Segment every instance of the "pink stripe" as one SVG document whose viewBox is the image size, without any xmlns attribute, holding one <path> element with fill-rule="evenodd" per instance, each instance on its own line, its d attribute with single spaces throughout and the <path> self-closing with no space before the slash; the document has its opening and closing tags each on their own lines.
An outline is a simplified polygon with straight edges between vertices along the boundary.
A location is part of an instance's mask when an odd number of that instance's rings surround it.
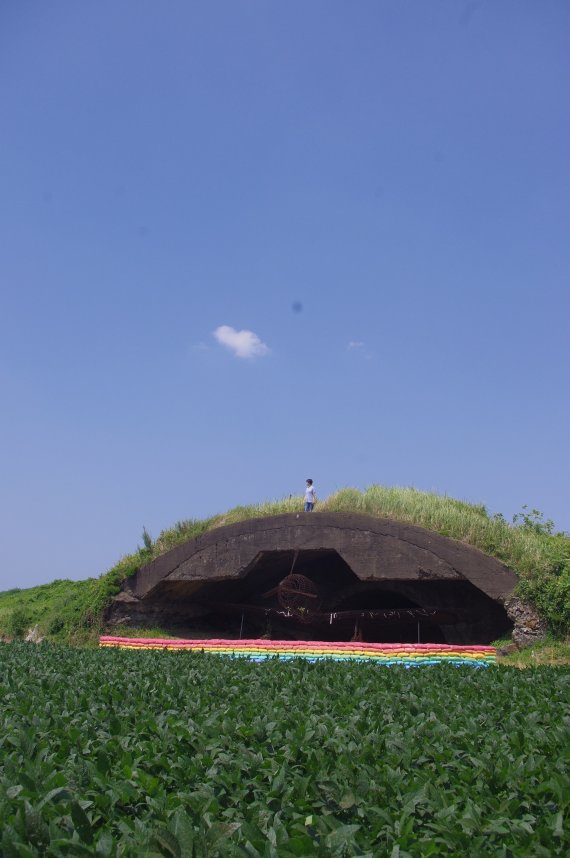
<svg viewBox="0 0 570 858">
<path fill-rule="evenodd" d="M 297 650 L 319 650 L 341 652 L 361 651 L 388 653 L 412 653 L 421 654 L 434 653 L 493 654 L 497 651 L 493 646 L 475 645 L 462 646 L 441 644 L 394 644 L 343 642 L 299 641 L 271 641 L 255 639 L 234 640 L 230 639 L 174 639 L 134 638 L 114 636 L 100 636 L 100 643 L 109 645 L 150 646 L 191 649 L 232 649 L 238 651 L 246 651 L 250 649 L 268 651 L 293 652 Z"/>
</svg>

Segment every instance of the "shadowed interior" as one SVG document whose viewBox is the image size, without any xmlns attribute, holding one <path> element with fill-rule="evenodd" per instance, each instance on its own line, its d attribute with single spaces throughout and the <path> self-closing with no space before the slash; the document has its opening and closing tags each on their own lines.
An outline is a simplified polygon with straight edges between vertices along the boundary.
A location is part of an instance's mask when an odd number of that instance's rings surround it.
<svg viewBox="0 0 570 858">
<path fill-rule="evenodd" d="M 145 600 L 146 613 L 164 626 L 191 636 L 218 637 L 268 637 L 274 639 L 338 640 L 360 640 L 371 642 L 489 643 L 507 633 L 512 626 L 503 607 L 466 580 L 389 580 L 361 581 L 335 549 L 292 551 L 261 551 L 238 578 L 212 581 L 162 581 Z M 279 584 L 292 573 L 309 579 L 318 594 L 306 616 L 288 615 L 279 600 Z M 453 622 L 432 622 L 428 616 L 411 615 L 429 609 L 445 612 L 453 617 Z M 366 616 L 366 612 L 381 610 L 394 613 L 388 619 Z"/>
</svg>

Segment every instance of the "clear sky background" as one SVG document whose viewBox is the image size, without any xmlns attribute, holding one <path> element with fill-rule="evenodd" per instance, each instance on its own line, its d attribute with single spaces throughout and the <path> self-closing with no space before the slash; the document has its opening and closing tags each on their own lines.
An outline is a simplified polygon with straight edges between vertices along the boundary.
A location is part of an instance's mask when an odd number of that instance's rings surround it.
<svg viewBox="0 0 570 858">
<path fill-rule="evenodd" d="M 421 0 L 299 1 L 3 0 L 0 4 L 0 587 L 28 586 L 57 578 L 97 576 L 140 543 L 143 525 L 154 535 L 181 519 L 207 516 L 231 507 L 299 493 L 310 475 L 321 497 L 343 486 L 410 485 L 481 503 L 510 517 L 527 503 L 568 531 L 570 315 L 570 3 L 566 0 Z"/>
</svg>

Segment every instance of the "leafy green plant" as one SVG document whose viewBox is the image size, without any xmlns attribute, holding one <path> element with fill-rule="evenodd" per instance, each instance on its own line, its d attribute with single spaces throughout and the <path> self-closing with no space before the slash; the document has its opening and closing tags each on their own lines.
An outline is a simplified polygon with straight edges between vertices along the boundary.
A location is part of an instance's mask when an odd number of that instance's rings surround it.
<svg viewBox="0 0 570 858">
<path fill-rule="evenodd" d="M 0 855 L 54 858 L 61 856 L 185 856 L 193 858 L 321 856 L 325 858 L 434 855 L 565 856 L 570 848 L 568 775 L 570 766 L 570 668 L 544 668 L 524 670 L 455 668 L 379 668 L 375 665 L 270 661 L 262 665 L 203 654 L 80 649 L 0 643 L 0 748 Z"/>
<path fill-rule="evenodd" d="M 543 513 L 536 509 L 528 510 L 528 505 L 524 504 L 522 508 L 522 512 L 514 515 L 513 520 L 514 525 L 538 534 L 545 534 L 550 535 L 554 533 L 554 521 L 550 519 L 545 519 Z"/>
<path fill-rule="evenodd" d="M 22 607 L 17 607 L 9 614 L 6 625 L 8 635 L 14 638 L 23 638 L 29 629 L 31 622 L 31 615 Z"/>
<path fill-rule="evenodd" d="M 142 539 L 144 548 L 149 552 L 151 552 L 153 547 L 153 541 L 151 535 L 143 525 Z"/>
</svg>

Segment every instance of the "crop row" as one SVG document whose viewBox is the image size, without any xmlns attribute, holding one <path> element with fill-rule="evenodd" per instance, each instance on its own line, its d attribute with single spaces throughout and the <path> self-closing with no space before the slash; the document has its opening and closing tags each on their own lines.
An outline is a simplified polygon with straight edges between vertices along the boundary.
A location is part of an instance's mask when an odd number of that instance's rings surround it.
<svg viewBox="0 0 570 858">
<path fill-rule="evenodd" d="M 366 664 L 271 662 L 260 664 L 195 653 L 70 649 L 46 645 L 0 644 L 0 856 L 174 856 L 178 858 L 328 856 L 524 856 L 565 855 L 570 850 L 569 813 L 570 725 L 570 669 L 562 668 L 472 670 L 444 665 L 407 670 Z"/>
</svg>

